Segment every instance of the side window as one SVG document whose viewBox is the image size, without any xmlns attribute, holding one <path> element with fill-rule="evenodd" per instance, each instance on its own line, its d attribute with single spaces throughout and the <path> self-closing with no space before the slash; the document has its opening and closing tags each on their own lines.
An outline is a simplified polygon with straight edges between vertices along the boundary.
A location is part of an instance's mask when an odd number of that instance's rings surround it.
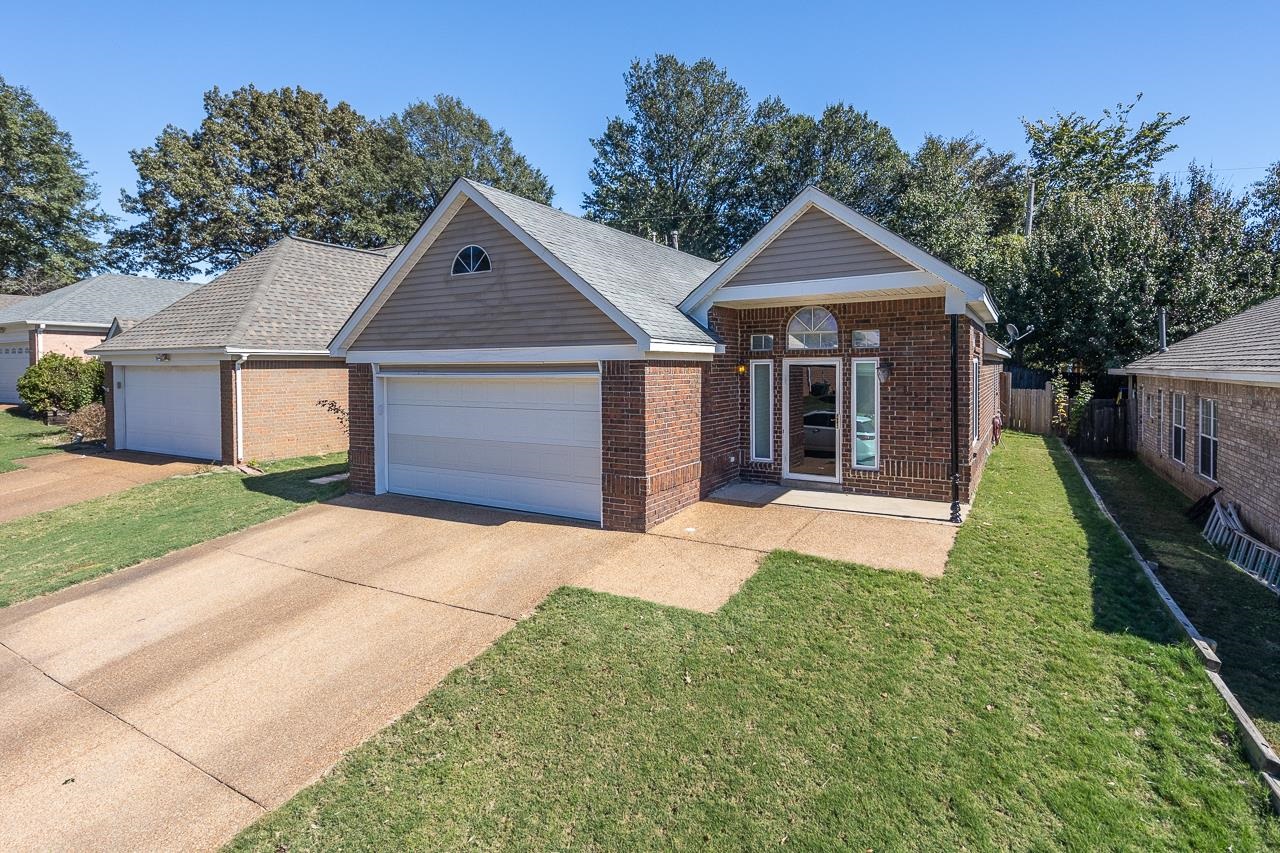
<svg viewBox="0 0 1280 853">
<path fill-rule="evenodd" d="M 1218 412 L 1215 400 L 1201 398 L 1199 411 L 1200 429 L 1198 453 L 1198 470 L 1201 475 L 1210 480 L 1217 480 L 1219 438 L 1218 437 Z"/>
<path fill-rule="evenodd" d="M 773 365 L 771 361 L 752 361 L 750 367 L 750 404 L 751 408 L 750 431 L 751 457 L 753 461 L 772 461 L 773 405 L 772 375 Z"/>
</svg>

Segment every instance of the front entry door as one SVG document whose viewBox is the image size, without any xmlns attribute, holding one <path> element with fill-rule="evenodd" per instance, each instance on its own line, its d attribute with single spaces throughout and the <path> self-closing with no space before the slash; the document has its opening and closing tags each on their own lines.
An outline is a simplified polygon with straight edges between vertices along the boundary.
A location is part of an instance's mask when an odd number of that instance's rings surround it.
<svg viewBox="0 0 1280 853">
<path fill-rule="evenodd" d="M 841 378 L 840 361 L 832 359 L 789 359 L 784 361 L 783 408 L 785 419 L 783 434 L 784 446 L 784 476 L 789 478 L 839 483 L 841 469 L 843 392 Z"/>
</svg>

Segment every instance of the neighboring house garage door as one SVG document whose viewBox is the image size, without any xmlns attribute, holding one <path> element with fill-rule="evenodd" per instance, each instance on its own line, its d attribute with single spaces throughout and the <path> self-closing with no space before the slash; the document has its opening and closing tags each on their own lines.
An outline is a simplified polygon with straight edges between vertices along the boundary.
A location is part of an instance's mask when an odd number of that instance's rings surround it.
<svg viewBox="0 0 1280 853">
<path fill-rule="evenodd" d="M 387 377 L 385 387 L 387 460 L 386 485 L 387 491 L 599 521 L 601 509 L 601 430 L 599 377 L 594 374 L 530 374 Z"/>
<path fill-rule="evenodd" d="M 0 403 L 20 403 L 17 391 L 17 381 L 29 365 L 28 337 L 24 335 L 20 340 L 0 340 Z"/>
<path fill-rule="evenodd" d="M 221 458 L 220 385 L 218 367 L 152 367 L 128 366 L 123 369 L 122 407 L 123 433 L 117 432 L 120 448 L 210 460 Z"/>
</svg>

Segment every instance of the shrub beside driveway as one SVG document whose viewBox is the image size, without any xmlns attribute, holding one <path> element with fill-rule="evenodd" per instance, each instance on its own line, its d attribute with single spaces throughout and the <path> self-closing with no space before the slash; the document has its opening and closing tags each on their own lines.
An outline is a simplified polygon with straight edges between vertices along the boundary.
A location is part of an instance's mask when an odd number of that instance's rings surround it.
<svg viewBox="0 0 1280 853">
<path fill-rule="evenodd" d="M 511 848 L 868 849 L 1277 849 L 1280 825 L 1257 778 L 1243 759 L 1233 720 L 1110 524 L 1100 515 L 1067 457 L 1038 437 L 1010 433 L 993 457 L 943 578 L 931 579 L 777 552 L 721 611 L 711 616 L 575 589 L 561 590 L 478 659 L 457 671 L 410 713 L 351 754 L 321 781 L 241 835 L 233 849 L 279 850 Z"/>
<path fill-rule="evenodd" d="M 317 486 L 307 480 L 346 470 L 345 453 L 319 457 L 305 457 L 266 464 L 262 476 L 251 477 L 238 473 L 215 473 L 171 478 L 0 525 L 0 606 L 43 594 L 288 513 L 310 503 L 331 498 L 345 491 L 345 482 Z"/>
</svg>

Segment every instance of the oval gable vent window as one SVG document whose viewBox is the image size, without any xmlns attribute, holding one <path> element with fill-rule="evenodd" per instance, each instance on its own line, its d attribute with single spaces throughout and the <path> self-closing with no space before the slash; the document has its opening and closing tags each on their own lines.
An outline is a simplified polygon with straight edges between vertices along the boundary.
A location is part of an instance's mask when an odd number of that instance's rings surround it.
<svg viewBox="0 0 1280 853">
<path fill-rule="evenodd" d="M 484 249 L 475 245 L 469 245 L 462 249 L 455 258 L 452 269 L 452 275 L 463 275 L 490 271 L 491 266 L 489 257 Z"/>
</svg>

